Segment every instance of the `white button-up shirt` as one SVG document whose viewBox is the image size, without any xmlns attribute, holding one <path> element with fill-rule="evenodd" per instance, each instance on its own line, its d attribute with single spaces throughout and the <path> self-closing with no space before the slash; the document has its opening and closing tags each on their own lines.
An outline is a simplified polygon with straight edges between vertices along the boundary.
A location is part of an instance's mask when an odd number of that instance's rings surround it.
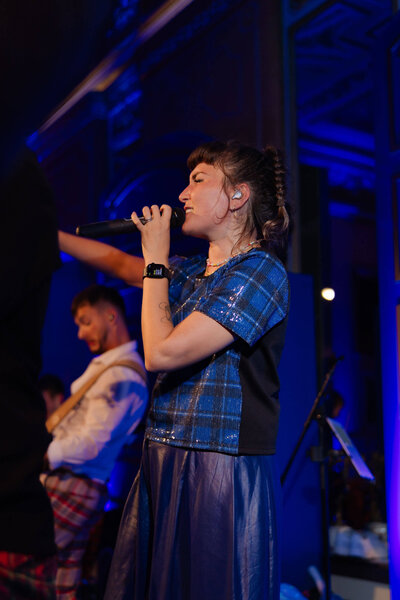
<svg viewBox="0 0 400 600">
<path fill-rule="evenodd" d="M 100 481 L 106 481 L 110 475 L 116 459 L 122 447 L 128 440 L 129 436 L 142 421 L 148 405 L 148 394 L 146 385 L 141 376 L 130 367 L 116 366 L 108 369 L 98 378 L 79 402 L 53 431 L 53 440 L 48 447 L 48 457 L 51 468 L 66 467 L 78 474 L 83 474 Z M 144 368 L 142 360 L 136 350 L 136 341 L 131 341 L 101 354 L 93 359 L 86 370 L 71 386 L 72 395 L 78 390 L 104 366 L 122 360 L 133 360 Z"/>
</svg>

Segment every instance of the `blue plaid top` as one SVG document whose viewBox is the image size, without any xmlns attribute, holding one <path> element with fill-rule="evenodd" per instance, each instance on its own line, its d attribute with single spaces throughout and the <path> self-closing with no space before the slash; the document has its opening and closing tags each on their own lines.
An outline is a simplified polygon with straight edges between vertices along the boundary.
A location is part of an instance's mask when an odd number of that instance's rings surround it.
<svg viewBox="0 0 400 600">
<path fill-rule="evenodd" d="M 283 320 L 287 316 L 289 291 L 286 271 L 278 259 L 261 249 L 253 249 L 247 253 L 236 256 L 211 275 L 204 278 L 205 258 L 199 256 L 187 259 L 176 257 L 169 262 L 172 273 L 169 294 L 173 322 L 175 326 L 194 311 L 200 311 L 230 330 L 237 340 L 252 346 L 268 331 Z M 239 374 L 240 344 L 234 342 L 230 346 L 200 362 L 185 368 L 166 373 L 160 373 L 155 384 L 146 437 L 154 441 L 187 448 L 217 451 L 232 454 L 238 454 L 242 404 L 242 392 Z"/>
</svg>

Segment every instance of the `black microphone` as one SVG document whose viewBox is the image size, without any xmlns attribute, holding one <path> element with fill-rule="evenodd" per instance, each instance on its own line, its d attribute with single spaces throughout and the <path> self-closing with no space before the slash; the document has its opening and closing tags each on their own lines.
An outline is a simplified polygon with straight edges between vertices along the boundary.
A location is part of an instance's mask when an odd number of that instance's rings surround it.
<svg viewBox="0 0 400 600">
<path fill-rule="evenodd" d="M 96 238 L 116 234 L 121 234 L 134 232 L 139 230 L 130 218 L 118 219 L 91 223 L 79 226 L 76 229 L 76 235 L 89 238 Z M 182 226 L 185 220 L 185 213 L 182 207 L 178 206 L 173 208 L 172 211 L 170 224 L 172 228 L 176 228 Z M 143 217 L 139 217 L 140 221 L 144 224 L 148 221 Z"/>
</svg>

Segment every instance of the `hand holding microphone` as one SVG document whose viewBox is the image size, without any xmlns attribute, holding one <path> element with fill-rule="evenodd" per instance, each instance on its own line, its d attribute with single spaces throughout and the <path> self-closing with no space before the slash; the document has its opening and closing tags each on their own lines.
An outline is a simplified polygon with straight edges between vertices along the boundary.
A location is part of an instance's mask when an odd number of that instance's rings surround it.
<svg viewBox="0 0 400 600">
<path fill-rule="evenodd" d="M 163 264 L 167 268 L 170 248 L 170 226 L 172 214 L 172 208 L 168 205 L 162 205 L 160 208 L 157 204 L 150 207 L 144 206 L 142 211 L 145 223 L 134 211 L 131 216 L 133 221 L 140 232 L 143 256 L 146 265 L 152 263 Z"/>
<path fill-rule="evenodd" d="M 104 237 L 110 235 L 137 232 L 138 230 L 137 226 L 134 224 L 130 218 L 124 218 L 122 219 L 118 219 L 92 223 L 81 225 L 76 228 L 76 235 L 89 238 L 95 238 Z M 185 220 L 185 213 L 182 207 L 179 206 L 172 208 L 172 211 L 170 224 L 171 228 L 177 228 L 182 226 Z M 143 217 L 139 217 L 140 222 L 144 225 L 150 220 Z"/>
</svg>

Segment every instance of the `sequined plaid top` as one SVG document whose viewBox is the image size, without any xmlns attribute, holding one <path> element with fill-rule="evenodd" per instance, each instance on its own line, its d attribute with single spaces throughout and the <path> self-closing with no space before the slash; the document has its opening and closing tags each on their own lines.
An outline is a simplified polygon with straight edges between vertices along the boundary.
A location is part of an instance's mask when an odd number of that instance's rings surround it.
<svg viewBox="0 0 400 600">
<path fill-rule="evenodd" d="M 276 257 L 258 248 L 233 258 L 210 276 L 204 277 L 205 257 L 196 257 L 187 259 L 175 258 L 169 262 L 172 273 L 169 292 L 174 327 L 196 309 L 205 314 L 231 331 L 236 339 L 230 346 L 200 362 L 185 368 L 166 373 L 160 373 L 154 387 L 146 437 L 154 441 L 187 448 L 217 451 L 230 454 L 249 453 L 274 453 L 279 412 L 277 367 L 283 345 L 289 299 L 289 288 L 285 268 Z"/>
</svg>

